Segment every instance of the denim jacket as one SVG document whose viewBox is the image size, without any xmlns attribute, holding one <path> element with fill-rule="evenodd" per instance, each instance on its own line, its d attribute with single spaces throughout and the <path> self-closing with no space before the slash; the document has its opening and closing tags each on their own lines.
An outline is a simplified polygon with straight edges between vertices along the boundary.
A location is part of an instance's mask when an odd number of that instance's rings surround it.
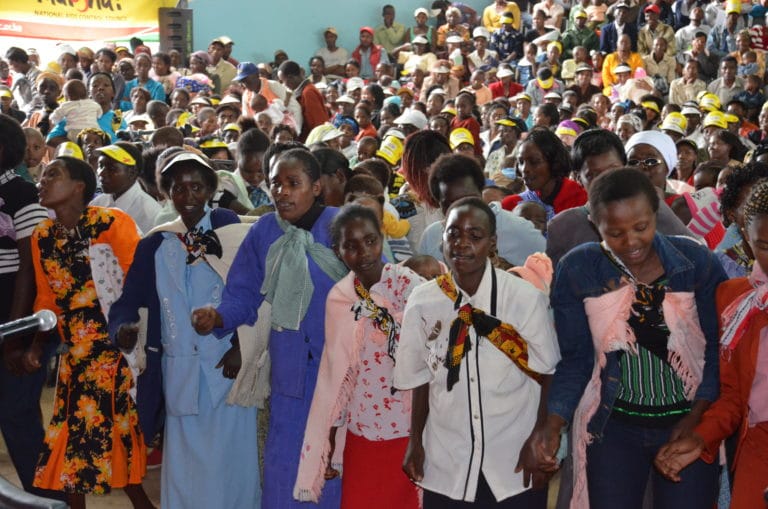
<svg viewBox="0 0 768 509">
<path fill-rule="evenodd" d="M 606 256 L 598 243 L 590 242 L 573 249 L 558 264 L 551 299 L 562 358 L 556 369 L 548 397 L 548 411 L 560 416 L 570 423 L 592 373 L 595 360 L 594 346 L 583 301 L 588 297 L 597 297 L 618 287 L 622 273 Z M 695 394 L 694 400 L 714 401 L 719 395 L 718 336 L 718 321 L 715 303 L 715 292 L 718 284 L 728 279 L 717 258 L 705 247 L 686 237 L 669 237 L 656 233 L 653 246 L 664 268 L 670 291 L 694 293 L 701 328 L 706 339 L 705 362 L 702 380 Z M 620 387 L 619 351 L 607 353 L 607 362 L 601 373 L 601 404 L 588 426 L 588 432 L 599 438 L 611 412 Z"/>
</svg>

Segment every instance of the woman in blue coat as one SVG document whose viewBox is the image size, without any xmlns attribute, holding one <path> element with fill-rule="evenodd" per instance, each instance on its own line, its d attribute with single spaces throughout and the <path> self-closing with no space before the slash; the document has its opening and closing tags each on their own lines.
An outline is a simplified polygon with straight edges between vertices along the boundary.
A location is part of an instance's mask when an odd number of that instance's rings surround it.
<svg viewBox="0 0 768 509">
<path fill-rule="evenodd" d="M 264 486 L 262 506 L 269 509 L 304 508 L 314 505 L 293 500 L 293 489 L 297 474 L 301 446 L 324 343 L 325 302 L 328 292 L 348 271 L 331 250 L 329 225 L 337 209 L 321 205 L 320 167 L 316 159 L 306 149 L 296 148 L 282 153 L 272 167 L 269 176 L 270 190 L 275 202 L 276 212 L 264 216 L 252 226 L 238 252 L 229 275 L 220 305 L 194 311 L 192 320 L 198 333 L 205 334 L 213 330 L 221 337 L 243 324 L 255 324 L 264 299 L 271 304 L 271 332 L 269 346 L 271 361 L 271 412 L 264 457 Z M 338 508 L 340 501 L 340 484 L 337 478 L 326 485 L 317 507 Z"/>
<path fill-rule="evenodd" d="M 162 508 L 259 508 L 261 492 L 259 482 L 256 408 L 230 405 L 226 401 L 240 366 L 238 335 L 227 334 L 221 339 L 211 334 L 198 335 L 187 319 L 193 309 L 220 302 L 224 284 L 224 265 L 229 253 L 221 248 L 230 244 L 221 240 L 237 232 L 239 220 L 234 213 L 222 209 L 210 210 L 207 204 L 217 186 L 217 175 L 205 159 L 189 152 L 180 152 L 171 158 L 162 170 L 160 183 L 181 217 L 159 227 L 140 242 L 134 263 L 128 273 L 122 295 L 110 310 L 110 333 L 122 350 L 132 350 L 137 343 L 139 307 L 148 307 L 147 370 L 139 378 L 138 396 L 141 418 L 147 428 L 155 428 L 157 394 L 161 391 L 157 362 L 161 352 L 162 389 L 166 412 L 161 487 Z"/>
</svg>

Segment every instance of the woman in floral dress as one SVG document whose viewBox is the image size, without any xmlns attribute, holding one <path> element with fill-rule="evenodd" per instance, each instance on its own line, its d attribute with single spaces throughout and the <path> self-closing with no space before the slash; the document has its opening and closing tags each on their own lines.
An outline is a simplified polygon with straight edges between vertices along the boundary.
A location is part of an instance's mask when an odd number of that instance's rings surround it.
<svg viewBox="0 0 768 509">
<path fill-rule="evenodd" d="M 37 288 L 35 310 L 51 309 L 58 315 L 62 357 L 58 376 L 53 416 L 46 433 L 44 449 L 37 466 L 34 482 L 36 487 L 67 492 L 70 508 L 85 508 L 85 494 L 106 494 L 114 487 L 124 488 L 135 508 L 153 508 L 140 483 L 146 469 L 146 448 L 139 428 L 137 412 L 128 393 L 133 384 L 130 368 L 116 347 L 111 344 L 106 327 L 106 310 L 121 291 L 123 275 L 131 264 L 139 236 L 134 221 L 120 210 L 85 206 L 93 197 L 96 185 L 94 173 L 85 162 L 69 157 L 59 157 L 46 167 L 40 179 L 40 203 L 56 212 L 56 220 L 48 219 L 41 221 L 33 232 L 31 245 Z M 28 368 L 39 368 L 39 336 L 25 358 Z"/>
</svg>

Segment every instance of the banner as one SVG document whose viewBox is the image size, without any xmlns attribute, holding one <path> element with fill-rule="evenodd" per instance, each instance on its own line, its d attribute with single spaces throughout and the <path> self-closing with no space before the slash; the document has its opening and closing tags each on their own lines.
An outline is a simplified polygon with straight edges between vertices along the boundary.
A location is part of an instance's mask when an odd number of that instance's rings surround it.
<svg viewBox="0 0 768 509">
<path fill-rule="evenodd" d="M 84 41 L 125 39 L 135 36 L 139 37 L 158 33 L 158 7 L 175 7 L 176 0 L 0 0 L 0 36 L 71 41 Z"/>
</svg>

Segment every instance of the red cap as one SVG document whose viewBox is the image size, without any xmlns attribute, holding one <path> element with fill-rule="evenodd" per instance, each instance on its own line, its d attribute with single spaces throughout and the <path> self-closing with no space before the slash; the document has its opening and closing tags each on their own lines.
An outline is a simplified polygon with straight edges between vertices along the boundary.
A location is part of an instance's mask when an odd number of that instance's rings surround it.
<svg viewBox="0 0 768 509">
<path fill-rule="evenodd" d="M 653 12 L 657 14 L 661 14 L 661 10 L 659 6 L 655 4 L 649 4 L 649 5 L 645 7 L 644 12 Z"/>
<path fill-rule="evenodd" d="M 367 32 L 371 34 L 372 35 L 374 35 L 374 29 L 368 26 L 364 26 L 360 28 L 360 33 L 365 32 Z"/>
</svg>

